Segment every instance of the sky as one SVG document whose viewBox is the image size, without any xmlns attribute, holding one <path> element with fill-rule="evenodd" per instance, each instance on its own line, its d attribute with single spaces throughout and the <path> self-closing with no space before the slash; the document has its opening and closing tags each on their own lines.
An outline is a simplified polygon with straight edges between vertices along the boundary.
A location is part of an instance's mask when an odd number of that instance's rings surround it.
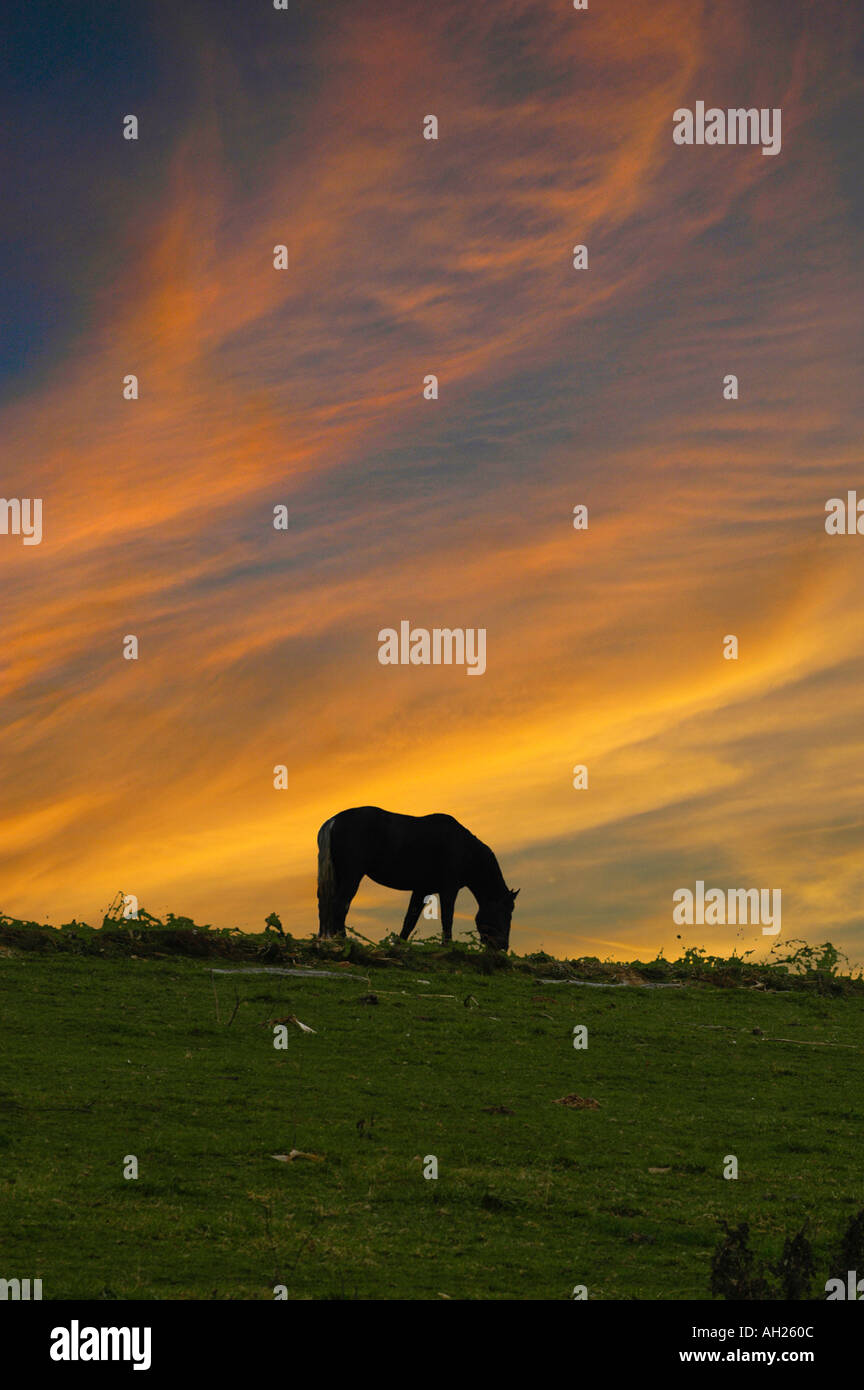
<svg viewBox="0 0 864 1390">
<path fill-rule="evenodd" d="M 861 366 L 864 10 L 837 0 L 593 0 L 579 13 L 566 0 L 290 2 L 286 11 L 262 1 L 54 5 L 36 1 L 4 11 L 0 239 L 0 496 L 43 499 L 42 543 L 0 533 L 0 911 L 33 920 L 96 922 L 119 890 L 151 912 L 258 931 L 273 910 L 297 936 L 316 930 L 316 830 L 335 811 L 367 803 L 414 815 L 446 810 L 493 848 L 517 900 L 513 949 L 632 960 L 697 945 L 722 953 L 828 941 L 864 961 L 863 537 L 825 534 L 825 501 L 863 487 Z M 381 665 L 378 632 L 400 624 L 487 630 L 487 668 Z M 675 144 L 672 113 L 696 106 L 781 108 L 782 149 Z M 783 929 L 674 923 L 672 893 L 694 885 L 781 890 Z M 406 898 L 364 880 L 348 920 L 374 939 L 400 926 Z M 470 927 L 476 905 L 466 891 L 457 902 L 457 933 Z M 126 115 L 138 116 L 138 140 L 122 138 Z M 588 247 L 588 268 L 573 269 L 574 245 Z M 726 375 L 738 376 L 738 400 L 723 399 Z M 138 376 L 139 399 L 123 399 L 128 373 Z M 438 117 L 438 140 L 423 139 L 426 115 Z M 138 660 L 123 659 L 128 634 L 139 638 Z M 588 507 L 588 529 L 573 529 L 576 505 Z M 574 766 L 588 767 L 588 788 L 573 788 Z M 427 375 L 438 376 L 438 399 L 423 398 Z M 723 658 L 728 634 L 738 637 L 738 660 Z"/>
</svg>

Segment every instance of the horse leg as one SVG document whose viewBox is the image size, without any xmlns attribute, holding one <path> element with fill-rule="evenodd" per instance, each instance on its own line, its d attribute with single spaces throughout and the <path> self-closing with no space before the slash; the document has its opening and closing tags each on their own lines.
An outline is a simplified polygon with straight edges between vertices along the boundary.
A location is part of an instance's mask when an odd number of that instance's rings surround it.
<svg viewBox="0 0 864 1390">
<path fill-rule="evenodd" d="M 332 914 L 330 935 L 339 935 L 344 936 L 346 932 L 346 917 L 352 901 L 359 887 L 360 882 L 363 877 L 362 873 L 343 880 L 339 883 Z"/>
<path fill-rule="evenodd" d="M 344 936 L 346 932 L 346 917 L 363 875 L 359 873 L 348 878 L 335 874 L 326 893 L 319 892 L 319 936 L 323 937 Z"/>
<path fill-rule="evenodd" d="M 457 890 L 449 890 L 439 891 L 439 899 L 441 911 L 442 937 L 444 942 L 450 942 L 452 938 L 452 928 Z"/>
<path fill-rule="evenodd" d="M 407 941 L 416 924 L 423 908 L 426 896 L 422 890 L 413 890 L 406 913 L 400 933 L 400 938 Z"/>
<path fill-rule="evenodd" d="M 340 848 L 337 822 L 340 817 L 333 817 L 321 827 L 318 837 L 318 887 L 319 937 L 345 936 L 345 919 L 352 900 L 356 893 L 363 875 L 363 869 L 356 855 L 346 854 L 344 846 Z M 337 827 L 337 842 L 334 846 L 334 827 Z"/>
<path fill-rule="evenodd" d="M 319 883 L 318 902 L 319 928 L 319 937 L 326 938 L 345 933 L 345 919 L 348 903 L 344 901 L 341 884 L 335 874 L 323 889 Z"/>
</svg>

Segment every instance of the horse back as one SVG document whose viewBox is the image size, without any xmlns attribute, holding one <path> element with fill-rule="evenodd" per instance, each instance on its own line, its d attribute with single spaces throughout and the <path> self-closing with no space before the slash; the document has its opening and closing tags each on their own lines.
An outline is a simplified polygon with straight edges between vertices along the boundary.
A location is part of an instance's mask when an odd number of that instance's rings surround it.
<svg viewBox="0 0 864 1390">
<path fill-rule="evenodd" d="M 387 811 L 377 807 L 367 806 L 343 810 L 324 824 L 321 834 L 329 826 L 334 852 L 341 861 L 385 886 L 408 889 L 429 887 L 433 891 L 437 890 L 443 875 L 459 880 L 465 865 L 475 853 L 480 842 L 450 814 L 438 813 L 417 817 Z"/>
<path fill-rule="evenodd" d="M 415 836 L 427 838 L 438 836 L 475 839 L 473 835 L 452 816 L 446 813 L 434 813 L 419 817 L 387 811 L 373 806 L 364 806 L 345 810 L 330 818 L 321 829 L 322 833 L 328 825 L 341 833 L 376 835 L 380 837 L 399 836 Z"/>
</svg>

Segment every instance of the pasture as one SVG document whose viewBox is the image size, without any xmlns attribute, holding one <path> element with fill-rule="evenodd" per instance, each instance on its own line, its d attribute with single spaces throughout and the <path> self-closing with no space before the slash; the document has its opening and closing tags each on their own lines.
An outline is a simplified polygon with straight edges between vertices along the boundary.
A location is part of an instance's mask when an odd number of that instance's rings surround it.
<svg viewBox="0 0 864 1390">
<path fill-rule="evenodd" d="M 690 986 L 660 988 L 543 984 L 544 962 L 493 970 L 482 952 L 415 948 L 386 967 L 339 943 L 303 962 L 331 975 L 249 973 L 255 962 L 166 955 L 156 959 L 3 949 L 0 959 L 3 1059 L 0 1083 L 0 1220 L 3 1274 L 42 1278 L 45 1299 L 272 1299 L 274 1285 L 285 1285 L 290 1299 L 568 1299 L 580 1284 L 592 1299 L 707 1299 L 710 1256 L 720 1236 L 719 1218 L 749 1221 L 754 1248 L 770 1253 L 805 1220 L 817 1254 L 864 1202 L 860 1149 L 864 1111 L 864 996 L 855 990 Z M 287 1022 L 287 1048 L 274 1048 L 273 1020 L 300 1020 Z M 738 1157 L 738 1180 L 722 1177 L 727 1154 Z M 139 1177 L 123 1179 L 127 1155 L 138 1157 Z M 598 1104 L 582 1108 L 555 1103 L 572 1094 Z M 587 1049 L 572 1046 L 576 1025 L 587 1027 Z M 437 1157 L 438 1179 L 422 1176 L 429 1155 Z"/>
</svg>

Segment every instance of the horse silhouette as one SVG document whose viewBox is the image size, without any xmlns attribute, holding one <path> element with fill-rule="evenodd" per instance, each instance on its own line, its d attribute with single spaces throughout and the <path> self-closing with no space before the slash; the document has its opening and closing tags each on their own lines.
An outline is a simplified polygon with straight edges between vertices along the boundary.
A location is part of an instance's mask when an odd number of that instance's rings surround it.
<svg viewBox="0 0 864 1390">
<path fill-rule="evenodd" d="M 512 913 L 517 892 L 508 889 L 493 851 L 448 814 L 434 814 L 418 817 L 389 812 L 376 807 L 359 807 L 342 811 L 325 822 L 318 834 L 318 881 L 319 937 L 344 935 L 347 911 L 364 875 L 383 886 L 412 893 L 401 931 L 401 938 L 408 939 L 428 896 L 437 895 L 440 902 L 443 940 L 451 941 L 454 906 L 459 889 L 466 886 L 477 899 L 476 925 L 483 944 L 507 950 Z"/>
</svg>

